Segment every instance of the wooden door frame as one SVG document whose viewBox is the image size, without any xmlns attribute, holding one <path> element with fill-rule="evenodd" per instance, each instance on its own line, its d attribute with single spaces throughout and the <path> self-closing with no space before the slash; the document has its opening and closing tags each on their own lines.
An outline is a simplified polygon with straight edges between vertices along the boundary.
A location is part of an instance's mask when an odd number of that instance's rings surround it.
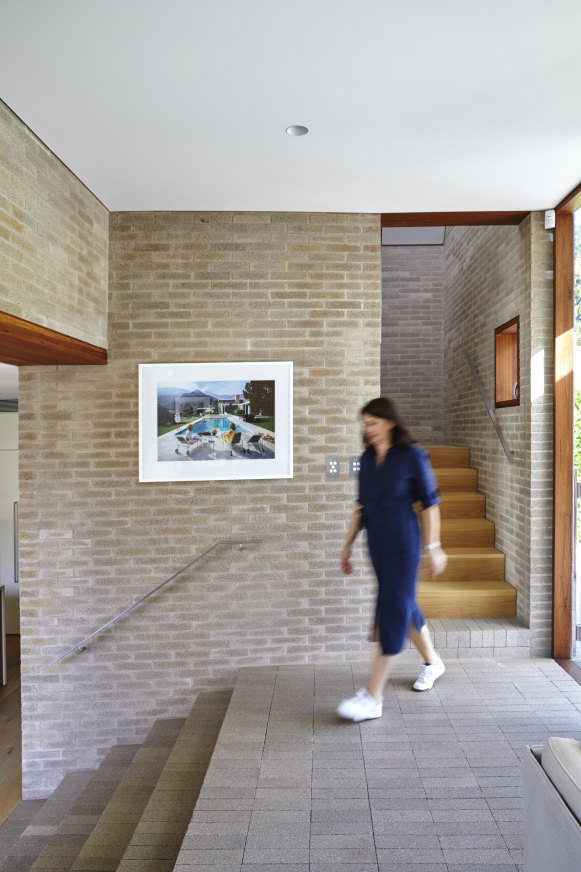
<svg viewBox="0 0 581 872">
<path fill-rule="evenodd" d="M 554 490 L 553 511 L 553 658 L 566 659 L 571 657 L 573 606 L 572 595 L 574 516 L 573 470 L 574 386 L 573 357 L 574 337 L 574 238 L 573 215 L 581 206 L 581 184 L 555 207 L 554 254 Z"/>
</svg>

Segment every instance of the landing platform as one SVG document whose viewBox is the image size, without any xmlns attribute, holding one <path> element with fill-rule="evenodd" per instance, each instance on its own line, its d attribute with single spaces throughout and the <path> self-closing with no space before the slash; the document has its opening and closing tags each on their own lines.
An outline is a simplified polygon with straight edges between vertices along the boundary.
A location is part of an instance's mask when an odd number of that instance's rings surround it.
<svg viewBox="0 0 581 872">
<path fill-rule="evenodd" d="M 387 688 L 383 718 L 357 725 L 336 717 L 335 705 L 366 682 L 368 662 L 250 668 L 241 670 L 175 869 L 186 872 L 411 872 L 423 868 L 432 872 L 472 872 L 476 869 L 515 872 L 523 869 L 523 838 L 520 760 L 526 744 L 540 744 L 550 735 L 581 737 L 581 687 L 552 660 L 532 660 L 527 657 L 449 658 L 446 672 L 431 691 L 416 694 L 411 688 L 420 664 L 416 652 L 403 652 Z"/>
</svg>

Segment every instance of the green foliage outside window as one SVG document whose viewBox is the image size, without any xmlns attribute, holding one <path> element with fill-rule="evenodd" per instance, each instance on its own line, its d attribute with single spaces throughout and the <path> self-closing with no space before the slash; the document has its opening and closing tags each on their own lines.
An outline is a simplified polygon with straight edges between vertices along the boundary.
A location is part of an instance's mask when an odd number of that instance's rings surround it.
<svg viewBox="0 0 581 872">
<path fill-rule="evenodd" d="M 581 345 L 581 221 L 575 214 L 575 308 L 575 345 Z M 581 379 L 581 373 L 577 374 Z"/>
</svg>

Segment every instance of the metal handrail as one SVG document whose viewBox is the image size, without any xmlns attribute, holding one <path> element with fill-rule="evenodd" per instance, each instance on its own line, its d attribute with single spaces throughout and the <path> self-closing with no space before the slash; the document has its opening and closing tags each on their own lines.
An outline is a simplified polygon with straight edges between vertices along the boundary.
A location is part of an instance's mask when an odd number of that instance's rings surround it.
<svg viewBox="0 0 581 872">
<path fill-rule="evenodd" d="M 62 660 L 73 652 L 83 650 L 83 646 L 91 639 L 142 603 L 151 596 L 160 590 L 192 566 L 200 561 L 210 553 L 219 547 L 230 545 L 238 545 L 241 550 L 246 545 L 255 544 L 259 544 L 264 540 L 256 539 L 249 540 L 221 540 L 207 549 L 182 568 L 177 571 L 167 579 L 113 618 L 48 664 L 52 666 Z"/>
<path fill-rule="evenodd" d="M 17 500 L 13 504 L 13 525 L 14 547 L 14 581 L 17 585 L 20 581 L 19 558 L 19 504 Z"/>
<path fill-rule="evenodd" d="M 469 366 L 489 415 L 495 430 L 510 463 L 515 464 L 514 456 L 507 444 L 503 434 L 502 430 L 490 403 L 475 366 L 468 351 L 464 349 L 464 356 Z"/>
</svg>

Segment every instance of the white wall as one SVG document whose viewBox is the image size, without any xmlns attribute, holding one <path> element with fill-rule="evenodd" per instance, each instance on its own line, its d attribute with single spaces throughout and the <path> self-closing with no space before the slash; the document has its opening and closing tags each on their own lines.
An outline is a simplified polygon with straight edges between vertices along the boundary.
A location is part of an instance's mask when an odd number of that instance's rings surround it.
<svg viewBox="0 0 581 872">
<path fill-rule="evenodd" d="M 0 508 L 0 585 L 5 585 L 6 609 L 6 633 L 15 634 L 20 633 L 19 618 L 19 589 L 14 580 L 14 502 L 18 500 L 18 413 L 0 413 L 0 420 Z"/>
</svg>

